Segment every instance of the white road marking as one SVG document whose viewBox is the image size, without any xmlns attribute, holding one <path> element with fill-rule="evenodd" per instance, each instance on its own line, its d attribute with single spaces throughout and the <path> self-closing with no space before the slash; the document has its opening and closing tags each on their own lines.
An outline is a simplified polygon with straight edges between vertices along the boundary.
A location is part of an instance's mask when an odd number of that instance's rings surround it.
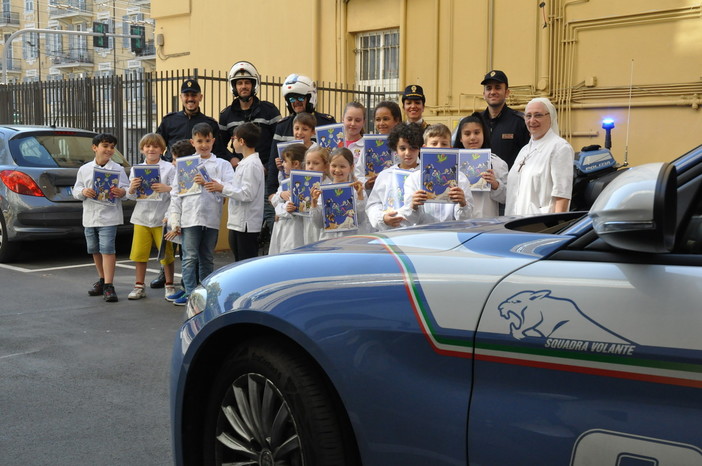
<svg viewBox="0 0 702 466">
<path fill-rule="evenodd" d="M 29 269 L 0 263 L 0 268 L 25 273 L 30 273 L 47 272 L 64 270 L 85 267 L 94 267 L 94 263 L 89 263 L 65 266 L 52 267 L 36 269 Z M 132 260 L 125 260 L 116 262 L 116 267 L 126 268 L 134 270 L 135 268 Z M 147 268 L 147 272 L 155 273 L 159 273 L 160 269 Z M 175 277 L 181 277 L 181 274 L 175 273 Z M 149 259 L 153 261 L 157 259 Z"/>
<path fill-rule="evenodd" d="M 0 355 L 0 360 L 2 359 L 11 358 L 9 357 L 21 356 L 36 353 L 40 351 L 38 350 L 32 350 L 34 351 L 29 351 L 17 353 L 10 354 L 4 355 Z"/>
</svg>

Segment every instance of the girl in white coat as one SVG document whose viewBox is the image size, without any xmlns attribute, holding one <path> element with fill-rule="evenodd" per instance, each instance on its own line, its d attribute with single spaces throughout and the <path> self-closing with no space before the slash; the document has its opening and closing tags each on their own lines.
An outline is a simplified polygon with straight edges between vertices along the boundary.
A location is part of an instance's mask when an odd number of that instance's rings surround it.
<svg viewBox="0 0 702 466">
<path fill-rule="evenodd" d="M 473 191 L 473 218 L 490 218 L 499 216 L 499 200 L 505 197 L 508 168 L 507 163 L 492 152 L 490 158 L 491 167 L 480 175 L 491 187 L 491 191 Z M 477 149 L 488 149 L 490 139 L 486 124 L 479 112 L 475 112 L 459 121 L 458 129 L 454 143 L 454 148 Z"/>
</svg>

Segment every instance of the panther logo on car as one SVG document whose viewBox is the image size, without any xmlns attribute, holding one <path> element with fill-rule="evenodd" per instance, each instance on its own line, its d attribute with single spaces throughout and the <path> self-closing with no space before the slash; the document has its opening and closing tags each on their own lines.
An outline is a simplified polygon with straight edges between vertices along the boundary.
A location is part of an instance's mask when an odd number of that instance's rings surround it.
<svg viewBox="0 0 702 466">
<path fill-rule="evenodd" d="M 570 299 L 551 296 L 551 290 L 530 291 L 526 290 L 515 294 L 497 305 L 501 317 L 508 321 L 511 336 L 519 341 L 530 337 L 544 339 L 546 348 L 587 351 L 625 355 L 632 355 L 636 343 L 606 328 L 588 316 Z"/>
</svg>

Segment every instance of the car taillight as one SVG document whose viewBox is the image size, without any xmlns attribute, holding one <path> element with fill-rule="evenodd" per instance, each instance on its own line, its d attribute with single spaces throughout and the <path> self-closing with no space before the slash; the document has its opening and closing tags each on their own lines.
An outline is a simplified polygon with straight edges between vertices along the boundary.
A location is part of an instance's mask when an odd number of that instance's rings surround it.
<svg viewBox="0 0 702 466">
<path fill-rule="evenodd" d="M 5 170 L 0 172 L 0 178 L 2 181 L 10 190 L 19 194 L 34 196 L 43 198 L 44 194 L 34 180 L 28 175 L 19 171 Z"/>
</svg>

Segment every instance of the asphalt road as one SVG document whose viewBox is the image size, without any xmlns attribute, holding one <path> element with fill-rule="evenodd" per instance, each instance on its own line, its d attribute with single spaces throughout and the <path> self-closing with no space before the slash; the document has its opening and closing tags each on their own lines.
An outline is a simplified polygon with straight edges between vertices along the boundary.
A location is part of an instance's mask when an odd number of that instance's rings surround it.
<svg viewBox="0 0 702 466">
<path fill-rule="evenodd" d="M 89 297 L 87 291 L 96 279 L 96 273 L 82 241 L 31 243 L 14 263 L 0 265 L 0 445 L 0 465 L 86 465 L 90 464 L 157 465 L 172 464 L 168 384 L 171 350 L 175 335 L 183 320 L 183 309 L 163 300 L 163 290 L 147 290 L 147 298 L 135 301 L 126 300 L 134 282 L 134 269 L 127 256 L 129 245 L 120 244 L 115 282 L 119 303 L 105 303 L 101 297 Z M 224 265 L 232 260 L 231 252 L 217 253 L 216 266 Z M 148 281 L 155 277 L 158 265 L 154 259 L 149 264 Z"/>
</svg>

